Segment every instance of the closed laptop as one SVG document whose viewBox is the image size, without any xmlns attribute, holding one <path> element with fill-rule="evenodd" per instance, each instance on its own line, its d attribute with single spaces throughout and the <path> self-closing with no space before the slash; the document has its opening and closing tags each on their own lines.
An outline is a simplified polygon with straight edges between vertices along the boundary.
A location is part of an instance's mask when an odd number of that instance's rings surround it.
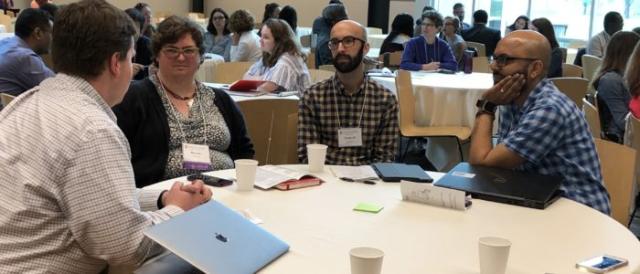
<svg viewBox="0 0 640 274">
<path fill-rule="evenodd" d="M 399 182 L 403 180 L 415 182 L 432 182 L 433 180 L 421 167 L 417 165 L 413 165 L 398 163 L 375 163 L 371 165 L 381 179 L 386 182 Z"/>
</svg>

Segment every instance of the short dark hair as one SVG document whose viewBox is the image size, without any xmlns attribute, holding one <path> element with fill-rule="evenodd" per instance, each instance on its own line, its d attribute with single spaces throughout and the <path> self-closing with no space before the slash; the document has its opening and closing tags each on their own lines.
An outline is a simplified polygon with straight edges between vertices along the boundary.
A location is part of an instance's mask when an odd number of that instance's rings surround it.
<svg viewBox="0 0 640 274">
<path fill-rule="evenodd" d="M 137 3 L 134 7 L 136 9 L 140 11 L 142 11 L 144 8 L 149 7 L 149 4 L 142 2 Z"/>
<path fill-rule="evenodd" d="M 278 3 L 269 3 L 265 5 L 263 17 L 262 22 L 263 24 L 267 20 L 272 18 L 271 16 L 276 9 L 280 7 Z"/>
<path fill-rule="evenodd" d="M 330 0 L 329 3 L 330 4 L 344 4 L 340 1 L 342 0 Z"/>
<path fill-rule="evenodd" d="M 456 3 L 453 5 L 453 9 L 463 8 L 465 6 L 461 3 Z"/>
<path fill-rule="evenodd" d="M 331 26 L 340 21 L 348 19 L 348 16 L 346 12 L 345 6 L 341 4 L 330 4 L 324 8 L 322 12 L 322 16 L 328 25 Z"/>
<path fill-rule="evenodd" d="M 25 39 L 31 35 L 36 28 L 40 28 L 42 30 L 48 30 L 51 28 L 50 21 L 50 17 L 49 13 L 43 10 L 39 9 L 27 8 L 20 13 L 16 21 L 15 26 L 15 35 L 23 39 Z"/>
<path fill-rule="evenodd" d="M 201 60 L 203 60 L 202 55 L 204 54 L 203 39 L 203 34 L 201 28 L 198 24 L 187 18 L 174 15 L 172 15 L 160 23 L 158 26 L 156 34 L 153 36 L 151 45 L 153 60 L 155 65 L 158 66 L 156 59 L 162 49 L 166 44 L 175 43 L 186 34 L 190 34 L 192 38 L 199 50 Z"/>
<path fill-rule="evenodd" d="M 214 35 L 218 35 L 217 31 L 213 23 L 214 21 L 214 16 L 215 12 L 222 13 L 225 19 L 225 25 L 223 31 L 223 35 L 227 35 L 231 33 L 228 27 L 229 23 L 229 18 L 228 14 L 222 9 L 220 8 L 216 8 L 211 11 L 208 24 L 207 27 L 207 31 L 213 34 Z"/>
<path fill-rule="evenodd" d="M 52 44 L 52 59 L 56 71 L 89 79 L 99 76 L 104 71 L 108 61 L 114 53 L 120 53 L 120 60 L 125 60 L 138 32 L 133 22 L 125 12 L 108 3 L 104 0 L 83 0 L 65 6 L 59 11 L 55 19 Z"/>
<path fill-rule="evenodd" d="M 294 32 L 295 33 L 297 29 L 297 13 L 294 7 L 293 7 L 289 5 L 285 5 L 281 10 L 279 15 L 279 19 L 286 21 Z"/>
<path fill-rule="evenodd" d="M 438 12 L 434 10 L 429 10 L 423 13 L 421 18 L 423 23 L 426 18 L 427 18 L 433 22 L 436 26 L 437 27 L 442 27 L 443 23 L 443 19 L 442 15 Z"/>
<path fill-rule="evenodd" d="M 238 33 L 242 33 L 253 30 L 255 24 L 255 20 L 249 11 L 244 9 L 240 9 L 233 12 L 230 16 L 229 23 L 229 27 L 230 31 Z"/>
<path fill-rule="evenodd" d="M 619 12 L 611 11 L 606 14 L 604 18 L 604 28 L 606 32 L 612 35 L 613 33 L 622 29 L 623 25 L 623 19 Z"/>
<path fill-rule="evenodd" d="M 488 15 L 486 11 L 484 10 L 478 10 L 473 13 L 474 23 L 474 24 L 478 23 L 482 23 L 486 24 L 488 20 Z"/>
<path fill-rule="evenodd" d="M 50 20 L 53 21 L 57 12 L 58 8 L 59 7 L 54 4 L 50 3 L 47 2 L 39 7 L 40 9 L 44 10 L 49 13 L 50 17 Z"/>
<path fill-rule="evenodd" d="M 145 18 L 143 14 L 138 10 L 134 8 L 129 8 L 124 10 L 127 15 L 135 22 L 133 23 L 137 23 L 139 27 L 138 30 L 140 33 L 142 30 L 143 26 L 145 22 Z"/>
</svg>

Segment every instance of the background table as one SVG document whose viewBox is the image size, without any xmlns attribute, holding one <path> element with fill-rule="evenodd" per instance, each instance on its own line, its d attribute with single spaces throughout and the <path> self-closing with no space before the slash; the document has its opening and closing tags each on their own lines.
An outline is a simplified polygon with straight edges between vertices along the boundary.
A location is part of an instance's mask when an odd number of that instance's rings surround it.
<svg viewBox="0 0 640 274">
<path fill-rule="evenodd" d="M 349 251 L 352 247 L 369 246 L 380 248 L 385 252 L 382 273 L 437 273 L 441 274 L 452 273 L 467 274 L 478 273 L 478 238 L 484 236 L 497 236 L 509 239 L 512 243 L 507 273 L 551 273 L 558 274 L 579 273 L 574 266 L 576 262 L 596 255 L 607 254 L 619 256 L 629 260 L 629 266 L 610 273 L 629 273 L 640 266 L 640 243 L 631 232 L 611 218 L 583 205 L 564 198 L 559 200 L 545 210 L 539 210 L 478 200 L 474 200 L 471 208 L 465 212 L 435 207 L 401 200 L 399 184 L 381 183 L 373 186 L 360 183 L 338 182 L 326 168 L 324 173 L 317 174 L 328 182 L 320 186 L 288 191 L 271 190 L 267 191 L 234 192 L 234 186 L 214 190 L 213 198 L 235 209 L 249 209 L 255 216 L 264 220 L 263 227 L 290 244 L 290 251 L 264 269 L 259 273 L 349 273 Z M 358 212 L 351 210 L 358 202 L 368 202 L 383 205 L 384 209 L 378 214 Z M 176 180 L 169 180 L 148 187 L 166 189 Z M 209 173 L 220 176 L 234 175 L 233 169 Z M 291 166 L 306 171 L 306 165 Z M 428 173 L 438 179 L 442 173 Z"/>
<path fill-rule="evenodd" d="M 367 39 L 371 48 L 379 48 L 381 47 L 384 40 L 385 40 L 388 35 L 386 34 L 369 34 L 367 37 Z"/>
</svg>

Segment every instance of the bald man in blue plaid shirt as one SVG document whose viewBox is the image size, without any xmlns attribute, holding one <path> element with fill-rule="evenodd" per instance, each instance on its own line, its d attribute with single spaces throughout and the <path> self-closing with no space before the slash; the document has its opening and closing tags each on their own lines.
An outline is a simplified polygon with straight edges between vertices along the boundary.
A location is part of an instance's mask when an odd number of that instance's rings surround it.
<svg viewBox="0 0 640 274">
<path fill-rule="evenodd" d="M 545 78 L 550 60 L 550 46 L 545 37 L 535 31 L 515 31 L 508 35 L 498 43 L 491 66 L 493 72 L 495 85 L 484 93 L 478 104 L 478 110 L 472 135 L 469 163 L 473 164 L 505 168 L 550 175 L 561 175 L 564 179 L 560 189 L 564 191 L 563 196 L 596 209 L 605 214 L 610 215 L 610 205 L 609 196 L 602 182 L 599 160 L 595 148 L 594 142 L 583 114 L 573 102 Z M 493 146 L 491 138 L 496 106 L 500 106 L 499 140 L 497 145 Z"/>
</svg>

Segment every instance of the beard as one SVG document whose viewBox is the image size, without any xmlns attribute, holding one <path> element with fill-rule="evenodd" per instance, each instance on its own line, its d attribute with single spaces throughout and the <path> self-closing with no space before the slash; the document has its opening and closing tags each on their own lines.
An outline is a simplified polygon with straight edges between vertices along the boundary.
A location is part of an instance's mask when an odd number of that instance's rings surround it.
<svg viewBox="0 0 640 274">
<path fill-rule="evenodd" d="M 341 73 L 348 73 L 353 71 L 361 65 L 363 58 L 364 46 L 362 46 L 358 53 L 354 58 L 346 54 L 337 54 L 332 60 L 332 62 L 337 71 Z"/>
</svg>

